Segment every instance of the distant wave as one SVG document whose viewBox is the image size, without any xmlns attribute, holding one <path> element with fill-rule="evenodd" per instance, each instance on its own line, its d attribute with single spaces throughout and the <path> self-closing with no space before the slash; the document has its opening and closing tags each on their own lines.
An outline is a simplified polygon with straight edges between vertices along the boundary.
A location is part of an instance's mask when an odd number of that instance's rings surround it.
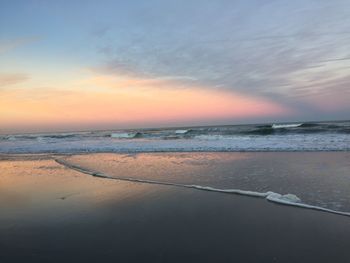
<svg viewBox="0 0 350 263">
<path fill-rule="evenodd" d="M 315 210 L 346 216 L 350 216 L 350 212 L 346 212 L 333 210 L 322 207 L 306 204 L 302 202 L 300 198 L 293 194 L 281 194 L 270 191 L 264 192 L 259 192 L 246 190 L 236 189 L 223 189 L 215 188 L 207 186 L 195 185 L 191 185 L 175 183 L 152 180 L 132 178 L 112 177 L 103 173 L 90 170 L 81 166 L 69 163 L 67 160 L 61 159 L 54 159 L 57 163 L 71 169 L 75 170 L 79 172 L 97 177 L 109 179 L 134 182 L 151 184 L 166 185 L 193 189 L 223 193 L 235 194 L 249 196 L 253 197 L 264 198 L 268 201 L 280 204 Z"/>
<path fill-rule="evenodd" d="M 138 138 L 142 137 L 142 133 L 138 132 L 134 132 L 136 133 L 114 133 L 110 134 L 110 137 L 114 138 L 123 139 L 127 139 Z"/>
<path fill-rule="evenodd" d="M 294 128 L 299 127 L 303 125 L 303 123 L 299 123 L 297 124 L 273 124 L 272 127 L 273 129 L 288 128 Z"/>
<path fill-rule="evenodd" d="M 12 141 L 21 140 L 33 140 L 52 139 L 61 139 L 72 138 L 77 136 L 77 134 L 37 134 L 35 135 L 16 135 L 2 136 L 1 139 L 4 140 Z"/>
<path fill-rule="evenodd" d="M 190 130 L 182 129 L 178 129 L 180 130 L 176 130 L 175 133 L 176 134 L 186 134 L 190 132 L 192 130 L 188 129 Z"/>
<path fill-rule="evenodd" d="M 246 135 L 270 135 L 276 133 L 275 129 L 274 129 L 270 126 L 268 127 L 263 127 L 259 128 L 246 131 L 241 132 L 241 134 Z"/>
<path fill-rule="evenodd" d="M 47 135 L 41 136 L 39 137 L 46 138 L 52 138 L 61 139 L 68 138 L 72 138 L 77 136 L 77 134 L 56 134 L 54 135 Z"/>
<path fill-rule="evenodd" d="M 303 123 L 299 126 L 305 128 L 311 127 L 315 127 L 322 126 L 321 124 L 315 123 Z M 339 126 L 334 125 L 337 127 Z"/>
</svg>

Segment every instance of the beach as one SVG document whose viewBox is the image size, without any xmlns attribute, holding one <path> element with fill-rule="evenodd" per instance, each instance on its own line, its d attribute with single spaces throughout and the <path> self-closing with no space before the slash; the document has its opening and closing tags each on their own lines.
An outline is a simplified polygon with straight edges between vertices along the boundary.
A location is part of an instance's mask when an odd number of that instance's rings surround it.
<svg viewBox="0 0 350 263">
<path fill-rule="evenodd" d="M 342 196 L 346 196 L 344 183 L 347 179 L 349 153 L 343 152 L 305 153 L 175 153 L 135 154 L 33 155 L 0 155 L 0 262 L 100 262 L 314 262 L 346 262 L 350 255 L 347 247 L 350 236 L 350 218 L 346 216 L 271 202 L 263 198 L 184 187 L 182 185 L 197 185 L 219 188 L 236 186 L 240 189 L 253 191 L 278 190 L 283 194 L 294 192 L 284 192 L 297 189 L 301 181 L 292 171 L 303 172 L 305 187 L 311 192 L 314 178 L 330 176 L 329 171 L 333 171 Z M 271 185 L 269 179 L 276 181 L 276 175 L 272 176 L 271 168 L 278 175 L 282 166 L 291 179 L 285 184 Z M 326 177 L 322 182 L 328 188 L 320 188 L 319 191 L 327 191 L 336 185 L 328 186 Z M 312 199 L 306 194 L 301 200 L 309 203 Z M 265 176 L 266 181 L 258 183 L 255 178 Z M 221 174 L 225 172 L 234 171 L 228 178 Z M 324 202 L 340 196 L 329 195 Z M 57 162 L 63 160 L 72 167 Z M 85 168 L 83 172 L 74 169 L 78 167 Z M 92 171 L 93 176 L 84 171 Z M 294 164 L 288 167 L 284 163 Z M 274 189 L 262 189 L 267 186 Z M 235 176 L 246 179 L 238 180 Z M 305 165 L 309 170 L 302 169 Z M 167 185 L 161 182 L 174 184 Z"/>
<path fill-rule="evenodd" d="M 0 173 L 0 263 L 138 263 L 142 262 L 161 263 L 350 263 L 350 53 L 350 1 L 98 1 L 94 0 L 84 1 L 0 1 Z"/>
</svg>

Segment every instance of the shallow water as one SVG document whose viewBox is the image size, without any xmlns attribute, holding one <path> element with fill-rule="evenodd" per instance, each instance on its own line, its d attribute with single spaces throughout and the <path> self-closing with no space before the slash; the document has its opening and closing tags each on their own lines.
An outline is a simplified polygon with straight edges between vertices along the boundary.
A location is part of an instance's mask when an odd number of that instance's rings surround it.
<svg viewBox="0 0 350 263">
<path fill-rule="evenodd" d="M 343 212 L 350 212 L 350 153 L 330 152 L 307 153 L 303 152 L 288 152 L 284 153 L 154 153 L 132 154 L 95 154 L 79 155 L 63 158 L 70 164 L 79 166 L 90 171 L 98 172 L 110 177 L 152 181 L 186 185 L 194 185 L 202 187 L 210 187 L 220 189 L 236 189 L 264 193 L 270 191 L 282 194 L 293 194 L 299 197 L 303 203 Z"/>
</svg>

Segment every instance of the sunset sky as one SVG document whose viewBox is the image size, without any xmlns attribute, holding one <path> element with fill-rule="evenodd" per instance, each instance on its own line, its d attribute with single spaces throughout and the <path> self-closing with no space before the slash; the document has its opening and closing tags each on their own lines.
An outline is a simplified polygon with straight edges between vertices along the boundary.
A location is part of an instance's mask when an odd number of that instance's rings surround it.
<svg viewBox="0 0 350 263">
<path fill-rule="evenodd" d="M 206 1 L 202 0 L 166 1 L 62 1 L 0 0 L 0 133 L 18 132 L 106 129 L 134 127 L 180 126 L 290 121 L 350 119 L 350 1 L 304 1 L 270 1 L 266 0 L 248 1 Z"/>
</svg>

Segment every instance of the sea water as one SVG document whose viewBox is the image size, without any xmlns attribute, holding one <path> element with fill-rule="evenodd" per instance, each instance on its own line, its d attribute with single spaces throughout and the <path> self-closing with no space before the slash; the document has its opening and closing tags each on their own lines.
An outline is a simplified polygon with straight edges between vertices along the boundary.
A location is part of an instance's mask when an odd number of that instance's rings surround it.
<svg viewBox="0 0 350 263">
<path fill-rule="evenodd" d="M 71 153 L 94 152 L 167 152 L 216 151 L 290 151 L 350 151 L 350 121 L 337 122 L 287 123 L 252 125 L 238 125 L 170 128 L 118 130 L 104 131 L 87 131 L 81 132 L 59 133 L 15 134 L 8 134 L 0 135 L 0 153 Z"/>
</svg>

